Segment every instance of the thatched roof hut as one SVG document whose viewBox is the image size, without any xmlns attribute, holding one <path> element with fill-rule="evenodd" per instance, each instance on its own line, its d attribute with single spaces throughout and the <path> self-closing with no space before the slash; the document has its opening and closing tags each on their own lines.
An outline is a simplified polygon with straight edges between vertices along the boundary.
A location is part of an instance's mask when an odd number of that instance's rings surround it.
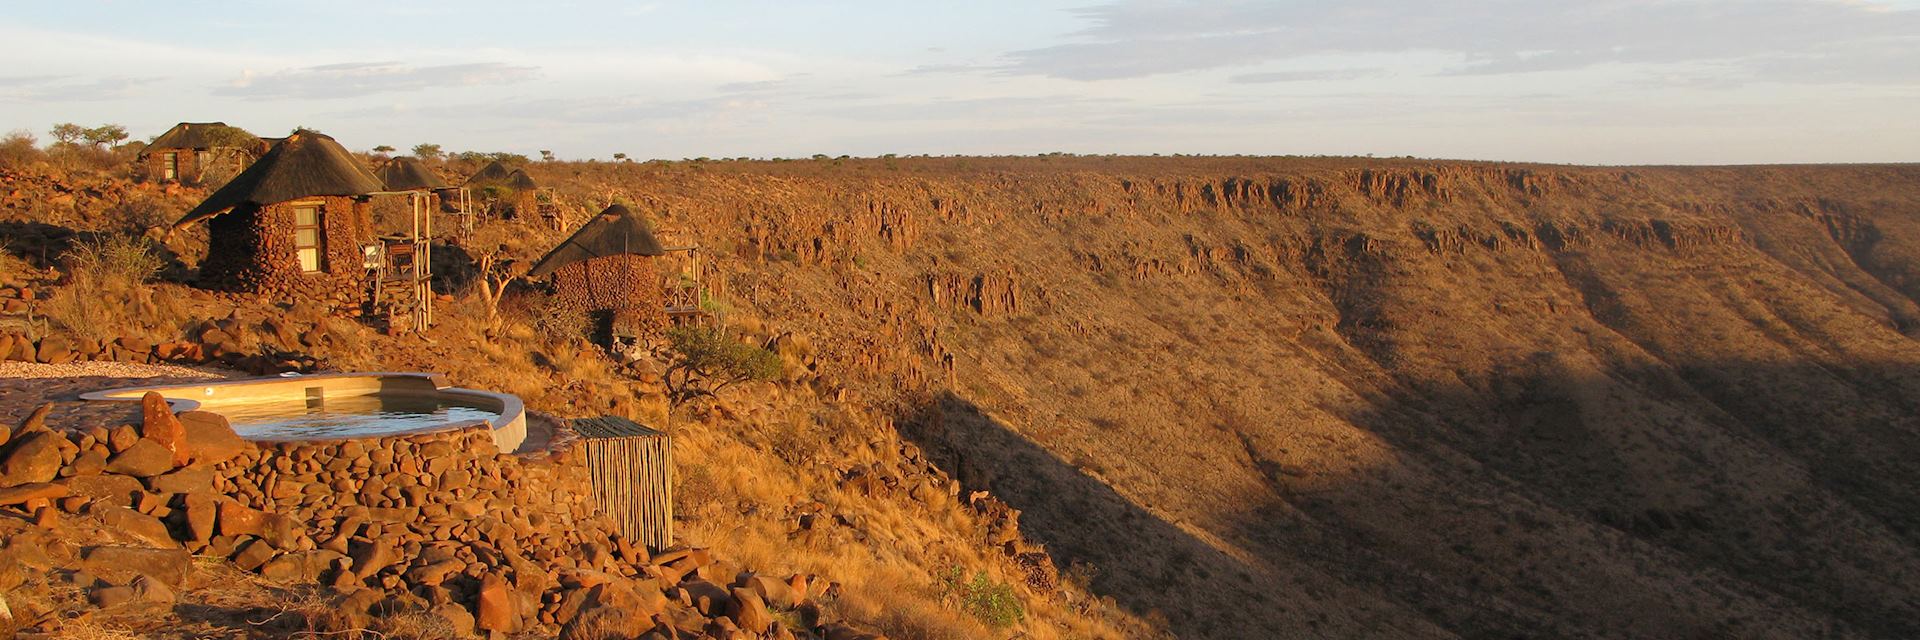
<svg viewBox="0 0 1920 640">
<path fill-rule="evenodd" d="M 517 191 L 532 191 L 538 189 L 537 183 L 522 169 L 514 169 L 508 176 L 506 182 L 506 186 Z"/>
<path fill-rule="evenodd" d="M 492 161 L 470 176 L 465 182 L 465 186 L 477 189 L 493 186 L 508 187 L 511 173 L 500 161 Z"/>
<path fill-rule="evenodd" d="M 268 148 L 267 143 L 242 129 L 218 122 L 202 123 L 183 123 L 176 125 L 147 145 L 138 153 L 138 167 L 145 178 L 165 182 L 179 182 L 187 184 L 197 184 L 210 179 L 221 179 L 238 173 Z"/>
<path fill-rule="evenodd" d="M 264 141 L 241 128 L 230 126 L 222 122 L 194 123 L 183 122 L 177 124 L 151 142 L 139 154 L 143 156 L 163 150 L 207 150 L 221 148 L 245 149 L 257 153 L 265 151 Z"/>
<path fill-rule="evenodd" d="M 246 170 L 215 192 L 175 224 L 176 228 L 199 222 L 241 205 L 265 206 L 312 196 L 361 196 L 385 190 L 383 183 L 331 137 L 316 132 L 304 131 L 287 137 Z"/>
<path fill-rule="evenodd" d="M 438 191 L 451 187 L 416 158 L 409 156 L 394 157 L 381 167 L 378 174 L 387 191 Z"/>
<path fill-rule="evenodd" d="M 653 257 L 664 255 L 664 249 L 645 222 L 624 206 L 616 204 L 609 207 L 544 256 L 529 272 L 530 277 L 544 277 L 563 267 L 592 259 L 626 255 Z"/>
<path fill-rule="evenodd" d="M 556 301 L 561 305 L 590 312 L 605 312 L 595 320 L 613 335 L 640 336 L 657 333 L 667 325 L 664 282 L 653 259 L 666 252 L 643 220 L 623 206 L 615 205 L 609 207 L 547 254 L 528 272 L 532 278 L 551 276 Z"/>
<path fill-rule="evenodd" d="M 372 236 L 368 195 L 386 190 L 382 182 L 329 136 L 304 130 L 288 137 L 174 224 L 176 229 L 207 220 L 210 248 L 200 270 L 202 283 L 213 288 L 327 299 L 342 303 L 355 302 L 364 275 L 362 247 Z"/>
</svg>

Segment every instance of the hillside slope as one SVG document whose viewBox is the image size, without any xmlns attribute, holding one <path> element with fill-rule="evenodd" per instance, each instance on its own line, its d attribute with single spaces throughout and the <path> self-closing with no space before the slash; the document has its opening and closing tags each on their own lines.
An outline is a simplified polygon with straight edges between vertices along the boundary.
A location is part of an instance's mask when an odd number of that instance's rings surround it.
<svg viewBox="0 0 1920 640">
<path fill-rule="evenodd" d="M 1920 343 L 1920 167 L 1584 168 L 1387 160 L 1083 158 L 973 159 L 642 165 L 542 164 L 534 175 L 583 204 L 621 198 L 660 212 L 670 237 L 703 244 L 726 301 L 810 334 L 829 374 L 896 400 L 902 430 L 967 487 L 990 489 L 1018 509 L 1027 534 L 1048 543 L 1058 562 L 1094 568 L 1094 590 L 1183 637 L 1911 637 L 1920 633 Z"/>
</svg>

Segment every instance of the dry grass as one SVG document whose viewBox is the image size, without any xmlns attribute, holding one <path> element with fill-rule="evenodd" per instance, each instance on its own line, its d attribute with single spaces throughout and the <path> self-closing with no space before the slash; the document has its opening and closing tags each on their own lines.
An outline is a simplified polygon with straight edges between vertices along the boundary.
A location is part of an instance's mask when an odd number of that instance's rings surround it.
<svg viewBox="0 0 1920 640">
<path fill-rule="evenodd" d="M 72 335 L 89 340 L 107 340 L 126 335 L 151 338 L 172 338 L 193 314 L 190 306 L 175 296 L 158 295 L 149 282 L 163 264 L 143 238 L 110 234 L 73 244 L 62 260 L 67 272 L 64 283 L 54 289 L 46 300 L 39 305 L 39 310 L 52 325 Z"/>
</svg>

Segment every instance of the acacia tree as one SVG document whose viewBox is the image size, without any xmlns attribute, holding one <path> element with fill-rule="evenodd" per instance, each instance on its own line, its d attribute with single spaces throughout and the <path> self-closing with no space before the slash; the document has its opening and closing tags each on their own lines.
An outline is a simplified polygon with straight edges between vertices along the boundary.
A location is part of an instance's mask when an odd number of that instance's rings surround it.
<svg viewBox="0 0 1920 640">
<path fill-rule="evenodd" d="M 412 153 L 418 158 L 422 160 L 436 160 L 441 158 L 443 152 L 441 146 L 437 144 L 426 143 L 422 143 L 412 147 Z"/>
<path fill-rule="evenodd" d="M 89 144 L 99 147 L 111 147 L 127 139 L 129 135 L 125 127 L 117 124 L 106 124 L 99 127 L 88 129 L 81 133 L 81 138 Z"/>
<path fill-rule="evenodd" d="M 675 357 L 662 376 L 669 392 L 669 401 L 676 406 L 694 398 L 715 397 L 724 388 L 741 382 L 775 380 L 783 370 L 779 357 L 766 348 L 746 343 L 722 329 L 700 325 L 684 325 L 667 331 Z"/>
<path fill-rule="evenodd" d="M 72 146 L 80 143 L 88 133 L 88 129 L 77 124 L 69 122 L 54 125 L 48 132 L 56 144 Z"/>
</svg>

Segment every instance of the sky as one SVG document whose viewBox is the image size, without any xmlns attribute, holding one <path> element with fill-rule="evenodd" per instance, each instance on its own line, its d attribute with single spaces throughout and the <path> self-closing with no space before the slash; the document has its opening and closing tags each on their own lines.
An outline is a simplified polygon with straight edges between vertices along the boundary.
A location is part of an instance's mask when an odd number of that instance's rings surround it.
<svg viewBox="0 0 1920 640">
<path fill-rule="evenodd" d="M 224 121 L 265 136 L 314 127 L 354 149 L 436 143 L 448 150 L 554 152 L 563 158 L 801 157 L 827 155 L 1202 154 L 1401 156 L 1601 164 L 1697 164 L 1920 161 L 1920 0 L 1290 0 L 1185 2 L 1168 0 L 649 1 L 218 1 L 66 0 L 6 3 L 0 29 L 0 130 L 46 131 L 54 122 L 121 123 L 143 140 L 180 121 Z"/>
</svg>

